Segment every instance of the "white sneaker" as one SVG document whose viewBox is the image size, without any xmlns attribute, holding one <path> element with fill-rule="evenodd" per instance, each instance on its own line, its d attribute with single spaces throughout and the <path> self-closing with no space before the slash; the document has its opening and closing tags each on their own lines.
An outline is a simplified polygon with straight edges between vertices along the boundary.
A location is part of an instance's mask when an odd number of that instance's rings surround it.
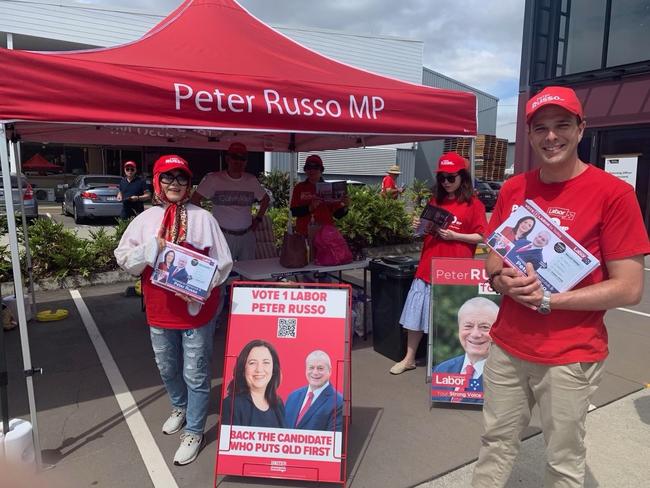
<svg viewBox="0 0 650 488">
<path fill-rule="evenodd" d="M 162 432 L 168 435 L 173 434 L 181 430 L 181 429 L 185 423 L 186 415 L 185 409 L 173 408 L 170 416 L 164 423 L 162 427 Z"/>
<path fill-rule="evenodd" d="M 179 447 L 175 454 L 173 461 L 174 465 L 185 465 L 193 462 L 196 458 L 203 444 L 204 436 L 187 432 L 181 435 L 181 442 Z"/>
</svg>

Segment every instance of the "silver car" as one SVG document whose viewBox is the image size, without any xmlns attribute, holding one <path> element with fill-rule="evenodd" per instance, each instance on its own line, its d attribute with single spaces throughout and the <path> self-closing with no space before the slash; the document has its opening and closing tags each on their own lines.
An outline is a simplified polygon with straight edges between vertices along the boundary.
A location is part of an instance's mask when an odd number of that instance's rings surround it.
<svg viewBox="0 0 650 488">
<path fill-rule="evenodd" d="M 122 210 L 122 202 L 117 199 L 121 177 L 108 175 L 83 175 L 76 178 L 72 185 L 65 192 L 62 207 L 63 213 L 67 215 L 73 215 L 75 223 L 80 224 L 87 218 L 102 217 L 119 217 Z"/>
<path fill-rule="evenodd" d="M 21 174 L 21 190 L 18 189 L 18 179 L 16 173 L 11 174 L 12 199 L 14 206 L 15 213 L 20 216 L 20 205 L 21 199 L 24 206 L 25 212 L 25 216 L 30 219 L 38 217 L 38 203 L 31 185 L 25 177 L 25 176 Z M 6 210 L 4 190 L 3 186 L 0 184 L 0 215 L 6 215 Z"/>
</svg>

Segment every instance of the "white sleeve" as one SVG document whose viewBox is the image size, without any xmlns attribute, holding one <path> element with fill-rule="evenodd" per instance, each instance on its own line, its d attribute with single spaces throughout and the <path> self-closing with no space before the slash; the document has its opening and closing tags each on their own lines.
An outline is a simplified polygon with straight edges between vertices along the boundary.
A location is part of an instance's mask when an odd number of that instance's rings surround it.
<svg viewBox="0 0 650 488">
<path fill-rule="evenodd" d="M 142 235 L 142 228 L 137 221 L 134 220 L 127 228 L 114 252 L 117 263 L 122 269 L 135 276 L 140 275 L 148 265 L 153 267 L 158 254 L 158 243 L 155 235 L 145 236 Z"/>
<path fill-rule="evenodd" d="M 216 272 L 211 285 L 211 289 L 225 282 L 232 270 L 233 262 L 229 248 L 224 236 L 216 220 L 209 214 L 210 229 L 212 236 L 213 244 L 210 248 L 209 252 L 209 256 L 215 258 L 218 263 Z"/>
<path fill-rule="evenodd" d="M 207 173 L 203 178 L 197 187 L 195 191 L 205 198 L 210 199 L 214 196 L 214 186 L 213 182 L 214 178 L 214 173 Z"/>
</svg>

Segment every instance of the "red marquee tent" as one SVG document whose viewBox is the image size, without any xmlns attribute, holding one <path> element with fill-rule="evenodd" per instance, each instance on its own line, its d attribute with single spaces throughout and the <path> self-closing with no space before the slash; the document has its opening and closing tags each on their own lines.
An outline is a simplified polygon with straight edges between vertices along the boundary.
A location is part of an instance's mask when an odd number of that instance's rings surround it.
<svg viewBox="0 0 650 488">
<path fill-rule="evenodd" d="M 187 0 L 139 40 L 118 47 L 69 52 L 31 52 L 0 49 L 0 121 L 7 123 L 9 136 L 20 134 L 20 140 L 121 145 L 128 144 L 224 148 L 234 138 L 247 144 L 252 151 L 287 151 L 290 133 L 295 135 L 295 150 L 303 151 L 406 142 L 453 136 L 471 136 L 476 134 L 476 103 L 474 94 L 426 87 L 370 73 L 327 58 L 293 41 L 256 19 L 233 0 Z"/>
<path fill-rule="evenodd" d="M 59 173 L 63 172 L 64 168 L 51 162 L 46 159 L 39 153 L 37 153 L 24 163 L 22 163 L 21 168 L 24 172 L 28 171 L 48 173 L 46 172 L 54 172 Z"/>
</svg>

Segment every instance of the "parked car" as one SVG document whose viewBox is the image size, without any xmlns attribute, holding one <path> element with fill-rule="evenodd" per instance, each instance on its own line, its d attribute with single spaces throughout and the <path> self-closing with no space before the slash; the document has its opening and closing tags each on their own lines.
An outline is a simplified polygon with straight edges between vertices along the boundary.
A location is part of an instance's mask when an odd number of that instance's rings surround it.
<svg viewBox="0 0 650 488">
<path fill-rule="evenodd" d="M 80 224 L 87 218 L 102 217 L 119 217 L 122 209 L 122 202 L 117 200 L 121 176 L 101 175 L 83 175 L 77 177 L 70 187 L 65 191 L 62 209 L 64 214 L 73 216 L 75 223 Z"/>
<path fill-rule="evenodd" d="M 489 184 L 485 182 L 480 180 L 476 180 L 474 184 L 477 195 L 479 199 L 484 205 L 487 211 L 489 212 L 493 210 L 496 203 L 497 197 L 497 193 L 491 188 Z"/>
<path fill-rule="evenodd" d="M 500 191 L 503 184 L 503 182 L 497 181 L 485 181 L 497 194 L 498 196 L 499 191 Z"/>
<path fill-rule="evenodd" d="M 16 173 L 11 173 L 12 200 L 16 214 L 20 216 L 20 206 L 21 198 L 25 211 L 25 216 L 30 219 L 37 218 L 38 216 L 38 202 L 34 195 L 33 187 L 22 173 L 20 177 L 21 185 L 21 189 L 19 192 L 18 183 L 18 178 Z M 3 186 L 0 185 L 0 215 L 6 215 L 6 210 L 4 190 Z"/>
</svg>

